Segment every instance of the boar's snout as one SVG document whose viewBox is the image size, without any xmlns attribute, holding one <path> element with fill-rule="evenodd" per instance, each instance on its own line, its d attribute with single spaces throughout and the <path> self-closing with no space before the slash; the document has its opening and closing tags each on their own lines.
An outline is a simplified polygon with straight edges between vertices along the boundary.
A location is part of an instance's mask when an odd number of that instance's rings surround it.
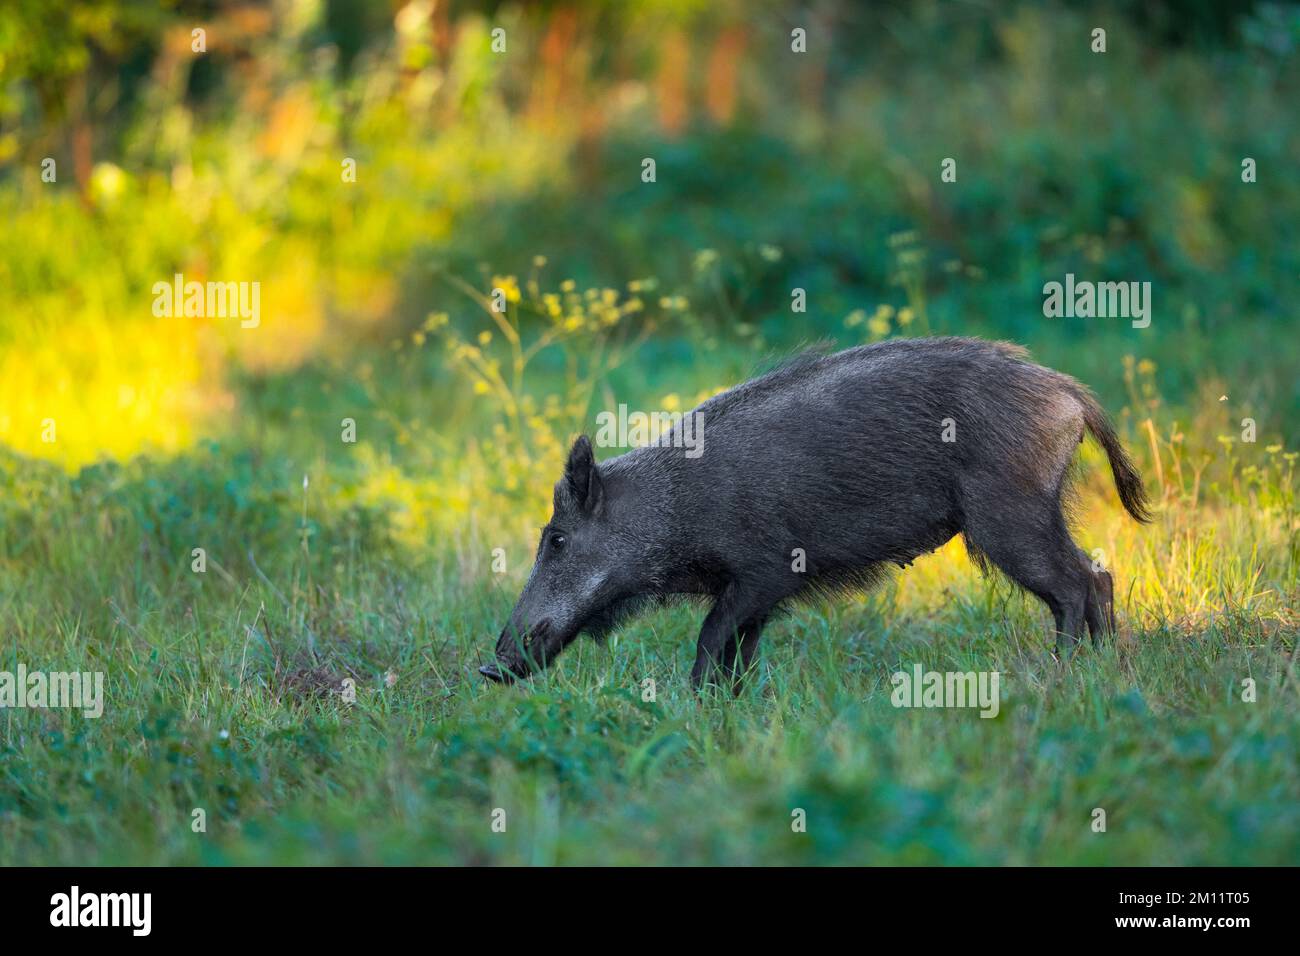
<svg viewBox="0 0 1300 956">
<path fill-rule="evenodd" d="M 547 640 L 551 630 L 549 622 L 541 621 L 521 633 L 512 622 L 502 632 L 496 646 L 496 661 L 479 667 L 480 673 L 497 683 L 510 683 L 517 679 L 528 676 L 536 667 L 544 667 L 548 656 Z"/>
</svg>

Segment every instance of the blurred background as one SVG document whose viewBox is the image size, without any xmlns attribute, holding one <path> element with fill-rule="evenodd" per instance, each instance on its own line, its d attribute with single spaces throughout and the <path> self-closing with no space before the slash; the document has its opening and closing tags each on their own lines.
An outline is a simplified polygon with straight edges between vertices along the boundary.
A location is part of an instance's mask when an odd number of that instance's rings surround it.
<svg viewBox="0 0 1300 956">
<path fill-rule="evenodd" d="M 0 663 L 108 670 L 110 706 L 101 724 L 46 711 L 7 712 L 0 747 L 0 859 L 7 861 L 516 861 L 650 859 L 948 862 L 1295 862 L 1294 655 L 1300 526 L 1295 507 L 1300 276 L 1300 10 L 1273 2 L 742 2 L 735 0 L 484 2 L 5 0 L 0 22 Z M 868 600 L 793 617 L 772 631 L 760 695 L 706 720 L 684 688 L 698 616 L 684 608 L 639 623 L 618 653 L 577 645 L 531 694 L 485 694 L 474 672 L 526 574 L 567 444 L 604 410 L 681 411 L 809 343 L 854 344 L 931 333 L 1008 338 L 1094 387 L 1135 453 L 1161 516 L 1145 529 L 1124 517 L 1096 451 L 1086 448 L 1080 544 L 1118 567 L 1127 640 L 1062 678 L 1045 653 L 1043 609 L 977 577 L 955 542 Z M 1019 676 L 1016 718 L 997 725 L 903 719 L 887 705 L 889 669 L 901 660 L 956 670 L 990 666 Z M 1151 282 L 1150 327 L 1121 318 L 1044 318 L 1043 286 L 1071 274 L 1088 281 Z M 260 284 L 260 317 L 155 314 L 155 284 L 183 281 Z M 1124 795 L 1131 823 L 1105 848 L 1061 793 Z M 837 821 L 809 843 L 755 837 L 793 805 Z M 536 807 L 536 827 L 502 842 L 478 825 L 484 806 Z M 631 691 L 648 672 L 682 693 L 660 710 Z M 753 826 L 720 830 L 696 810 L 708 804 L 750 813 Z M 223 838 L 195 843 L 191 807 L 211 807 Z M 1233 703 L 1247 672 L 1267 691 L 1258 710 Z M 359 711 L 336 702 L 343 677 L 361 688 Z"/>
<path fill-rule="evenodd" d="M 634 377 L 611 380 L 649 408 L 674 392 L 682 403 L 746 374 L 754 360 L 826 336 L 842 344 L 896 333 L 1008 336 L 1120 399 L 1124 353 L 1152 360 L 1169 399 L 1188 400 L 1212 377 L 1275 432 L 1295 436 L 1294 305 L 1300 281 L 1296 7 L 1265 3 L 813 3 L 789 5 L 681 0 L 536 4 L 327 0 L 183 3 L 17 1 L 0 14 L 0 444 L 72 470 L 102 460 L 188 452 L 200 438 L 271 427 L 279 416 L 307 415 L 329 432 L 350 409 L 365 446 L 394 453 L 409 441 L 459 457 L 496 419 L 475 409 L 474 355 L 453 358 L 448 335 L 510 365 L 509 345 L 474 296 L 513 276 L 522 337 L 533 341 L 554 317 L 541 295 L 575 292 L 614 290 L 619 320 L 590 335 L 591 315 L 564 348 L 538 350 L 536 372 L 544 380 L 608 339 L 602 363 L 644 332 Z M 1094 280 L 1152 281 L 1155 321 L 1144 331 L 1115 320 L 1044 320 L 1041 286 L 1070 272 Z M 260 281 L 263 321 L 254 331 L 222 318 L 154 318 L 152 285 L 178 273 L 193 281 Z M 572 429 L 591 411 L 581 396 L 552 388 Z M 604 366 L 573 373 L 587 386 L 611 381 Z M 957 159 L 957 183 L 939 181 L 943 158 Z M 1258 183 L 1241 182 L 1241 160 L 1256 160 Z M 1107 29 L 1106 53 L 1090 52 L 1095 26 Z M 793 288 L 807 290 L 807 313 L 791 312 Z M 806 30 L 807 53 L 791 52 L 793 29 Z M 656 183 L 641 182 L 645 157 L 656 160 Z M 44 419 L 58 422 L 56 442 L 42 441 Z M 44 159 L 54 159 L 57 181 L 42 181 Z M 343 160 L 355 159 L 355 182 L 344 181 Z"/>
<path fill-rule="evenodd" d="M 316 520 L 366 526 L 377 543 L 475 542 L 486 526 L 527 539 L 542 520 L 566 444 L 605 408 L 682 410 L 810 341 L 852 345 L 895 335 L 964 334 L 1010 338 L 1095 387 L 1144 456 L 1163 499 L 1199 502 L 1209 489 L 1278 499 L 1296 435 L 1295 304 L 1300 288 L 1300 135 L 1296 121 L 1300 11 L 1275 3 L 1042 4 L 945 2 L 775 4 L 662 0 L 636 4 L 314 0 L 140 4 L 117 0 L 17 1 L 0 10 L 0 426 L 9 519 L 28 522 L 41 494 L 100 493 L 96 509 L 110 511 L 115 489 L 147 512 L 173 511 L 147 524 L 177 549 L 202 526 L 276 535 L 285 497 L 309 471 L 318 474 Z M 1152 284 L 1152 322 L 1043 318 L 1042 286 L 1065 277 Z M 260 324 L 245 329 L 237 317 L 155 315 L 153 286 L 183 280 L 260 284 Z M 1237 462 L 1247 416 L 1258 428 L 1252 458 Z M 957 182 L 941 182 L 940 163 L 954 158 Z M 1247 157 L 1258 181 L 1242 182 Z"/>
</svg>

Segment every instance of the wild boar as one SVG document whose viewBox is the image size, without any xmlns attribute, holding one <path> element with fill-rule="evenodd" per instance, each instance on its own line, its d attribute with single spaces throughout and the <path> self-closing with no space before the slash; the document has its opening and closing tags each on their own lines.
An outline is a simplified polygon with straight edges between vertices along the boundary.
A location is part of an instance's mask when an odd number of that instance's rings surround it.
<svg viewBox="0 0 1300 956">
<path fill-rule="evenodd" d="M 699 634 L 692 684 L 736 682 L 753 663 L 764 624 L 780 609 L 809 595 L 867 588 L 895 565 L 904 566 L 960 533 L 982 570 L 993 566 L 1046 603 L 1054 619 L 1058 653 L 1072 649 L 1087 627 L 1095 643 L 1114 628 L 1112 578 L 1072 541 L 1064 507 L 1074 451 L 1087 432 L 1105 449 L 1121 503 L 1138 522 L 1150 521 L 1144 487 L 1110 422 L 1088 389 L 1067 375 L 1032 363 L 1020 346 L 965 338 L 894 340 L 828 354 L 814 352 L 711 398 L 693 411 L 704 453 L 688 458 L 669 435 L 598 464 L 586 435 L 573 444 L 529 578 L 496 645 L 496 664 L 479 668 L 491 680 L 509 681 L 546 666 L 582 631 L 600 637 L 639 605 L 680 596 L 697 596 L 712 602 Z"/>
</svg>

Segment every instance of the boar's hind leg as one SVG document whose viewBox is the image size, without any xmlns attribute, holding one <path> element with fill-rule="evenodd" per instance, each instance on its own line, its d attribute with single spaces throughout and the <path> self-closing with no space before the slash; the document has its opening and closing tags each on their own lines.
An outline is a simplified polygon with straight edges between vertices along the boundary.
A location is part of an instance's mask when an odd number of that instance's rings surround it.
<svg viewBox="0 0 1300 956">
<path fill-rule="evenodd" d="M 1082 638 L 1092 582 L 1088 571 L 1079 561 L 1079 550 L 1070 537 L 1058 500 L 1051 494 L 1006 496 L 1004 490 L 1000 499 L 990 495 L 981 498 L 977 507 L 966 511 L 965 534 L 976 553 L 984 556 L 1017 583 L 1047 603 L 1054 617 L 1058 653 L 1064 654 Z"/>
<path fill-rule="evenodd" d="M 769 608 L 761 599 L 744 595 L 733 585 L 724 590 L 705 619 L 699 635 L 696 658 L 691 674 L 692 685 L 699 689 L 703 684 L 719 682 L 718 677 L 730 678 L 733 682 L 748 666 L 757 647 L 763 621 Z"/>
<path fill-rule="evenodd" d="M 1079 552 L 1080 559 L 1089 576 L 1089 590 L 1085 612 L 1085 617 L 1094 646 L 1100 646 L 1104 637 L 1116 635 L 1116 627 L 1113 606 L 1114 585 L 1112 575 L 1103 568 L 1094 570 L 1092 560 L 1081 548 Z"/>
</svg>

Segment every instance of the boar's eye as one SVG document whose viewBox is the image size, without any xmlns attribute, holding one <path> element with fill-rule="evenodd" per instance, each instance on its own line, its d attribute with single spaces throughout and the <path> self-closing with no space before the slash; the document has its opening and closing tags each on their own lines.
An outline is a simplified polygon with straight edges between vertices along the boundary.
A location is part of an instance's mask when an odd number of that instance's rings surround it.
<svg viewBox="0 0 1300 956">
<path fill-rule="evenodd" d="M 550 539 L 550 544 L 552 552 L 558 552 L 562 551 L 566 543 L 566 537 L 562 534 L 553 534 Z"/>
</svg>

